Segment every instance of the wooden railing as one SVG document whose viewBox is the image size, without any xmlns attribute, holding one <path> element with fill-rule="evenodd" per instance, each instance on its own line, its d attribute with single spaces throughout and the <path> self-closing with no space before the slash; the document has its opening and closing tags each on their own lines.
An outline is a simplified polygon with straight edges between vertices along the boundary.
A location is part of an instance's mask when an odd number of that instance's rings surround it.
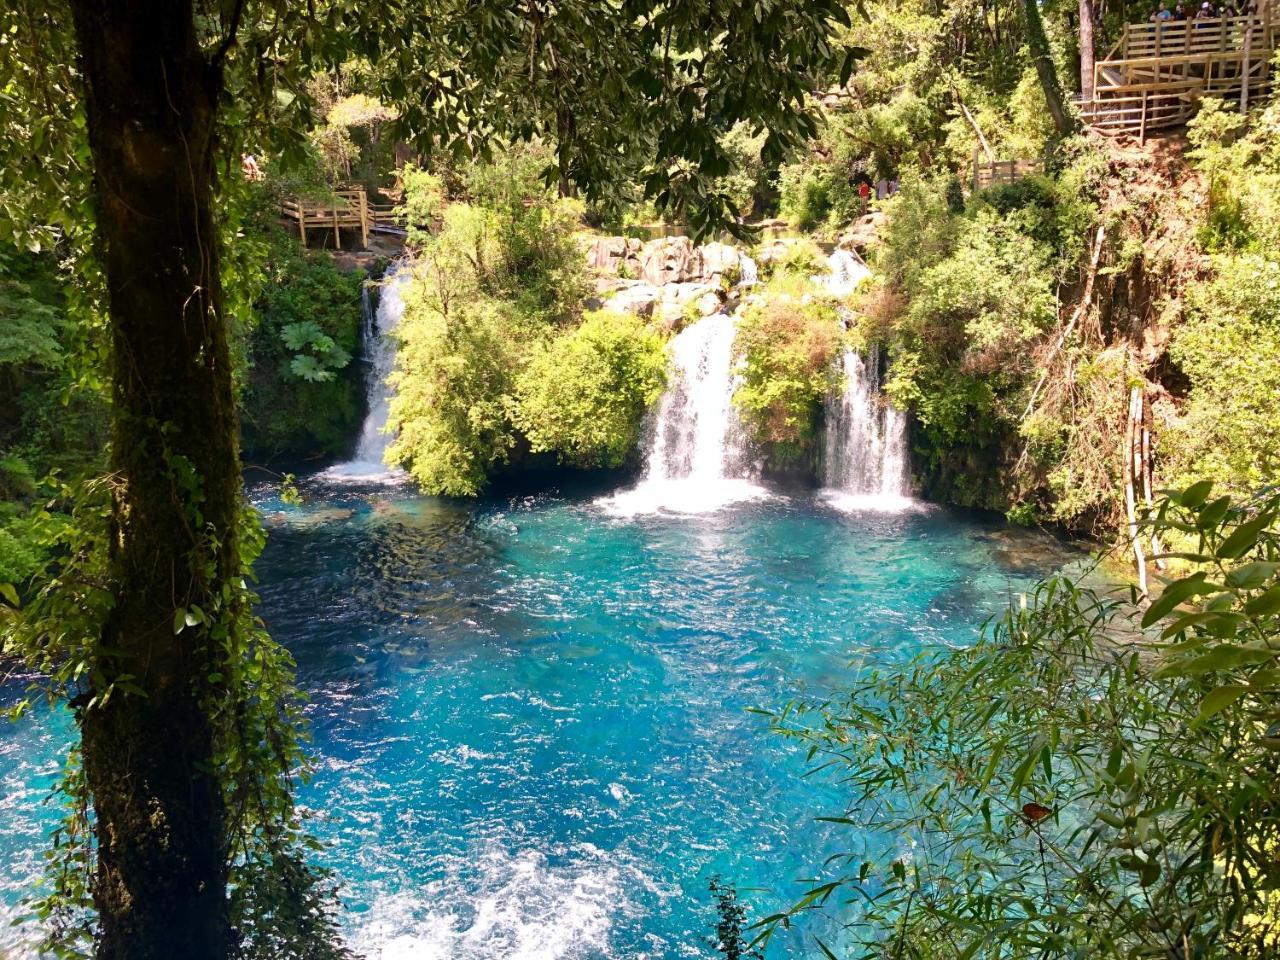
<svg viewBox="0 0 1280 960">
<path fill-rule="evenodd" d="M 974 191 L 987 188 L 999 184 L 1011 184 L 1030 175 L 1037 174 L 1043 171 L 1043 161 L 1036 159 L 1018 159 L 1002 161 L 985 161 L 981 159 L 979 152 L 975 149 L 973 157 L 972 186 Z"/>
<path fill-rule="evenodd" d="M 1264 99 L 1272 93 L 1270 61 L 1276 46 L 1277 32 L 1265 10 L 1257 16 L 1130 24 L 1108 58 L 1094 64 L 1094 99 L 1080 104 L 1083 116 L 1093 128 L 1108 134 L 1134 134 L 1144 141 L 1149 132 L 1183 124 L 1192 116 L 1200 100 L 1209 96 L 1242 99 L 1246 104 Z"/>
<path fill-rule="evenodd" d="M 1124 34 L 1104 59 L 1111 60 L 1123 60 L 1136 57 L 1167 56 L 1230 51 L 1243 48 L 1245 35 L 1252 29 L 1252 43 L 1260 49 L 1274 48 L 1273 34 L 1275 27 L 1268 12 L 1264 10 L 1254 17 L 1240 17 L 1160 21 L 1155 23 L 1135 23 L 1126 25 Z"/>
<path fill-rule="evenodd" d="M 368 236 L 372 221 L 366 194 L 362 188 L 335 190 L 332 200 L 318 201 L 297 197 L 283 199 L 281 206 L 282 216 L 297 223 L 302 244 L 307 245 L 307 228 L 332 229 L 336 248 L 341 249 L 340 228 L 360 229 L 363 245 L 368 247 Z"/>
</svg>

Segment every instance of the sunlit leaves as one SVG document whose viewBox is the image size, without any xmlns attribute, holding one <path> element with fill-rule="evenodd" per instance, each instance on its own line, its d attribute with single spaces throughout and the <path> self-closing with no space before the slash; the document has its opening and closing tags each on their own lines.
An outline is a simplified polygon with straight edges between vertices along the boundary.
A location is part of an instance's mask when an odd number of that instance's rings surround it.
<svg viewBox="0 0 1280 960">
<path fill-rule="evenodd" d="M 1280 787 L 1276 778 L 1280 740 L 1280 622 L 1274 597 L 1280 564 L 1279 491 L 1248 500 L 1214 499 L 1212 485 L 1198 484 L 1163 498 L 1149 523 L 1166 543 L 1177 538 L 1180 569 L 1146 611 L 1124 594 L 1109 599 L 1058 576 L 1041 585 L 1026 606 L 1014 605 L 974 647 L 931 654 L 908 666 L 866 678 L 840 703 L 789 708 L 775 717 L 777 729 L 808 747 L 815 767 L 837 772 L 847 799 L 843 816 L 829 820 L 910 839 L 910 864 L 892 853 L 834 882 L 867 898 L 840 912 L 856 926 L 866 956 L 928 958 L 1034 956 L 1124 958 L 1183 955 L 1265 958 L 1280 929 L 1274 906 L 1274 854 L 1280 843 Z"/>
</svg>

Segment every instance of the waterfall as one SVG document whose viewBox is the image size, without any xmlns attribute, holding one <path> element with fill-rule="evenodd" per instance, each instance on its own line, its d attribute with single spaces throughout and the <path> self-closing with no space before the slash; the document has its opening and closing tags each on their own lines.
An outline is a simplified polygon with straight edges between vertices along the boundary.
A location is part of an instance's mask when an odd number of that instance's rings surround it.
<svg viewBox="0 0 1280 960">
<path fill-rule="evenodd" d="M 741 288 L 746 288 L 754 286 L 759 283 L 759 275 L 758 266 L 755 260 L 745 253 L 741 253 L 739 258 L 740 268 L 740 276 L 738 286 Z"/>
<path fill-rule="evenodd" d="M 883 399 L 879 350 L 874 351 L 866 358 L 847 348 L 841 357 L 842 391 L 829 398 L 822 463 L 822 480 L 826 489 L 835 494 L 863 500 L 862 506 L 875 506 L 877 501 L 887 507 L 904 502 L 908 496 L 906 428 L 905 416 Z"/>
<path fill-rule="evenodd" d="M 858 510 L 900 510 L 911 505 L 905 414 L 887 402 L 883 394 L 883 374 L 880 351 L 875 349 L 866 357 L 846 347 L 839 360 L 842 389 L 828 397 L 822 465 L 824 496 L 838 508 Z M 828 259 L 829 274 L 821 280 L 831 293 L 841 296 L 849 294 L 870 274 L 864 263 L 848 251 L 836 250 Z"/>
<path fill-rule="evenodd" d="M 382 282 L 376 311 L 372 309 L 369 283 L 362 288 L 362 305 L 364 320 L 364 336 L 368 409 L 353 458 L 326 471 L 326 476 L 336 479 L 375 481 L 398 480 L 403 474 L 385 464 L 385 453 L 391 439 L 386 430 L 392 389 L 388 381 L 396 361 L 396 342 L 391 334 L 404 312 L 402 289 L 413 273 L 407 266 L 395 265 L 387 273 Z"/>
<path fill-rule="evenodd" d="M 670 344 L 671 361 L 668 386 L 649 422 L 646 464 L 643 479 L 637 487 L 605 499 L 604 504 L 612 513 L 631 514 L 666 510 L 685 513 L 705 512 L 739 501 L 764 496 L 764 490 L 752 482 L 755 467 L 732 398 L 737 382 L 733 352 L 736 325 L 732 316 L 720 312 L 688 326 Z"/>
<path fill-rule="evenodd" d="M 850 294 L 871 273 L 861 259 L 851 252 L 841 249 L 837 249 L 828 256 L 828 274 L 824 277 L 814 277 L 815 282 L 822 283 L 833 295 L 842 296 Z"/>
</svg>

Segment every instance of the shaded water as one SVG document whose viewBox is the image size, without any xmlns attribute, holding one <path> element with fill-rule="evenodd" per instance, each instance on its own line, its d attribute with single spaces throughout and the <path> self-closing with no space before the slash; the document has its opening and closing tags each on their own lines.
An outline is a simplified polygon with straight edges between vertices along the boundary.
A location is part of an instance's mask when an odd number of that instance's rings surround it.
<svg viewBox="0 0 1280 960">
<path fill-rule="evenodd" d="M 839 808 L 830 785 L 802 779 L 804 759 L 745 708 L 837 693 L 862 666 L 901 662 L 930 642 L 968 642 L 981 620 L 1063 556 L 1032 536 L 945 512 L 845 516 L 817 500 L 776 497 L 694 517 L 611 518 L 587 496 L 464 505 L 419 497 L 393 488 L 365 491 L 317 488 L 301 509 L 263 498 L 271 539 L 259 566 L 264 619 L 297 658 L 299 680 L 308 693 L 320 769 L 301 799 L 318 814 L 313 829 L 327 845 L 322 857 L 342 877 L 350 940 L 370 958 L 656 958 L 712 956 L 707 940 L 715 921 L 706 882 L 716 872 L 735 882 L 756 911 L 780 905 L 838 844 L 882 846 L 894 839 L 814 824 L 811 816 Z M 0 899 L 10 906 L 30 884 L 53 812 L 37 804 L 57 770 L 57 753 L 69 733 L 65 718 L 40 712 L 17 729 L 0 728 Z M 799 931 L 771 957 L 804 957 L 810 948 Z M 1016 570 L 1002 563 L 1012 544 L 1018 548 Z"/>
</svg>

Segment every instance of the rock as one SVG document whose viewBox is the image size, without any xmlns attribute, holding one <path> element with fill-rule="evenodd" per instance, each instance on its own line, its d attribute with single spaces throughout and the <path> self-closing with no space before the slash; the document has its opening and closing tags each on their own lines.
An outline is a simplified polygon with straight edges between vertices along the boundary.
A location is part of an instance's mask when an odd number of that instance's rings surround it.
<svg viewBox="0 0 1280 960">
<path fill-rule="evenodd" d="M 639 274 L 638 256 L 642 245 L 638 239 L 619 236 L 593 237 L 584 249 L 588 267 L 601 273 L 618 275 L 628 264 L 633 275 Z"/>
<path fill-rule="evenodd" d="M 640 278 L 657 286 L 694 280 L 700 272 L 694 247 L 688 237 L 666 237 L 652 240 L 644 244 L 639 254 Z"/>
<path fill-rule="evenodd" d="M 646 318 L 653 316 L 655 305 L 662 299 L 662 291 L 650 284 L 632 281 L 621 281 L 621 285 L 616 290 L 603 304 L 605 308 L 620 312 L 629 313 Z"/>
<path fill-rule="evenodd" d="M 666 284 L 660 291 L 661 299 L 656 309 L 656 314 L 664 329 L 674 332 L 683 327 L 691 312 L 696 313 L 698 317 L 708 316 L 721 310 L 721 298 L 719 288 L 705 283 L 695 282 Z"/>
<path fill-rule="evenodd" d="M 724 243 L 714 242 L 698 248 L 700 278 L 707 283 L 718 284 L 727 272 L 736 275 L 740 273 L 742 255 L 736 247 Z"/>
<path fill-rule="evenodd" d="M 885 214 L 877 211 L 868 214 L 853 222 L 839 238 L 838 244 L 840 248 L 847 249 L 862 253 L 878 242 L 880 232 L 886 220 Z"/>
</svg>

